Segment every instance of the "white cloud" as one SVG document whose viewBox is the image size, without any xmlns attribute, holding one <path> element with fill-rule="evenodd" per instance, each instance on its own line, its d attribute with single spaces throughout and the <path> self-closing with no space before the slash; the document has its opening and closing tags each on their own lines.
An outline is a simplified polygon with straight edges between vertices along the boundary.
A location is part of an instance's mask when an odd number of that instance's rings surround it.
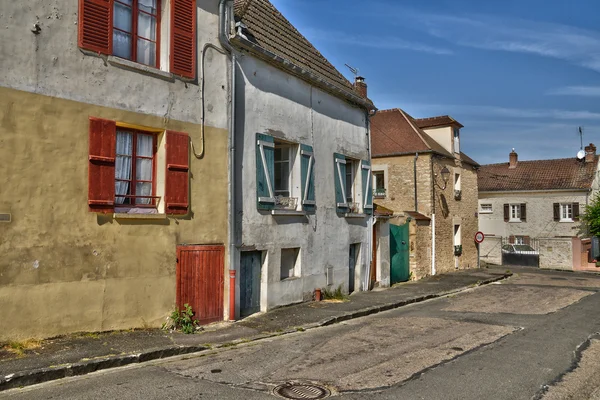
<svg viewBox="0 0 600 400">
<path fill-rule="evenodd" d="M 441 55 L 452 55 L 453 53 L 450 49 L 439 47 L 430 46 L 422 43 L 415 42 L 411 42 L 395 37 L 364 35 L 359 36 L 337 31 L 331 31 L 309 28 L 302 31 L 310 41 L 317 40 L 334 43 L 381 49 L 406 50 Z"/>
<path fill-rule="evenodd" d="M 552 95 L 580 96 L 591 97 L 600 97 L 600 86 L 569 86 L 565 87 L 557 88 L 551 90 L 546 93 Z"/>
<path fill-rule="evenodd" d="M 532 54 L 564 60 L 589 69 L 600 72 L 600 33 L 559 24 L 547 23 L 529 20 L 515 19 L 510 20 L 488 15 L 457 16 L 430 14 L 408 11 L 411 17 L 418 22 L 417 28 L 423 29 L 431 35 L 458 45 L 488 50 L 514 52 Z"/>
</svg>

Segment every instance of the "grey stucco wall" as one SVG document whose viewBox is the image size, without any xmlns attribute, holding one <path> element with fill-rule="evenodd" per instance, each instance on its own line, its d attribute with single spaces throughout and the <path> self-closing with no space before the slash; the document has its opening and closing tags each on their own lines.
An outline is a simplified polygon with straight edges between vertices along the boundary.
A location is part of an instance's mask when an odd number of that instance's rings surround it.
<svg viewBox="0 0 600 400">
<path fill-rule="evenodd" d="M 550 237 L 568 237 L 577 236 L 579 222 L 558 222 L 553 220 L 553 203 L 580 203 L 580 213 L 582 214 L 589 199 L 588 192 L 529 192 L 531 193 L 523 192 L 519 193 L 479 193 L 479 229 L 487 235 L 503 236 L 518 235 L 529 236 L 533 238 Z M 527 203 L 527 222 L 504 222 L 503 204 L 520 204 Z M 481 212 L 481 204 L 492 204 L 492 213 Z"/>
<path fill-rule="evenodd" d="M 78 49 L 78 0 L 30 0 L 26 1 L 3 1 L 0 14 L 0 25 L 2 29 L 2 45 L 0 49 L 0 86 L 108 107 L 143 113 L 193 123 L 201 123 L 201 99 L 203 94 L 198 79 L 194 82 L 184 82 L 178 79 L 167 79 L 149 75 L 139 70 L 130 70 L 111 62 L 107 57 L 85 54 Z M 219 128 L 227 128 L 228 70 L 227 56 L 208 48 L 206 52 L 204 93 L 206 118 L 206 124 Z M 206 43 L 211 43 L 220 47 L 218 39 L 218 0 L 197 0 L 197 65 L 199 78 L 202 61 L 202 50 Z M 169 10 L 171 0 L 161 0 L 163 15 L 161 29 L 161 71 L 168 71 L 169 23 L 165 13 Z M 42 30 L 36 35 L 31 30 L 35 22 Z"/>
<path fill-rule="evenodd" d="M 249 55 L 244 55 L 239 58 L 236 103 L 239 117 L 236 124 L 237 155 L 236 168 L 241 183 L 238 187 L 238 208 L 237 235 L 239 243 L 267 252 L 261 275 L 261 309 L 266 310 L 279 305 L 302 301 L 310 297 L 315 288 L 326 288 L 326 268 L 334 268 L 333 289 L 340 285 L 347 289 L 349 280 L 348 272 L 349 244 L 361 244 L 355 278 L 355 287 L 358 291 L 368 263 L 370 219 L 366 218 L 345 218 L 336 213 L 334 186 L 333 153 L 338 152 L 357 159 L 369 159 L 369 139 L 366 126 L 366 111 L 358 108 L 270 65 Z M 312 145 L 315 158 L 315 173 L 316 213 L 305 216 L 274 216 L 267 212 L 258 212 L 256 201 L 256 133 L 265 133 L 290 142 Z M 299 278 L 280 281 L 280 258 L 281 248 L 301 248 L 301 265 Z M 298 190 L 297 179 L 292 182 L 292 190 Z M 356 185 L 360 188 L 360 175 Z"/>
</svg>

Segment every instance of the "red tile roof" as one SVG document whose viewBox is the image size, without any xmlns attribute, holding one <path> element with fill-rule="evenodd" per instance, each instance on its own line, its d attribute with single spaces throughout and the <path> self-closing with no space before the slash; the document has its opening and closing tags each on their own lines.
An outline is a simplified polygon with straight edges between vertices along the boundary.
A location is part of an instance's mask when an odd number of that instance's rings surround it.
<svg viewBox="0 0 600 400">
<path fill-rule="evenodd" d="M 587 162 L 573 158 L 527 161 L 518 161 L 516 168 L 509 169 L 509 163 L 482 165 L 478 173 L 478 186 L 480 191 L 520 191 L 545 190 L 570 189 L 574 190 L 591 188 L 598 162 L 597 155 L 594 162 Z"/>
<path fill-rule="evenodd" d="M 309 71 L 331 84 L 345 91 L 362 97 L 351 82 L 346 79 L 289 21 L 267 0 L 234 0 L 234 10 L 236 21 L 240 21 L 245 24 L 247 28 L 244 32 L 250 41 L 278 56 L 305 70 Z"/>
<path fill-rule="evenodd" d="M 417 126 L 422 129 L 429 128 L 439 127 L 443 126 L 454 125 L 462 128 L 464 126 L 448 115 L 438 116 L 426 118 L 416 119 Z"/>
<path fill-rule="evenodd" d="M 379 111 L 371 120 L 372 157 L 374 158 L 407 154 L 412 154 L 418 152 L 433 152 L 451 158 L 455 157 L 439 144 L 420 128 L 417 125 L 416 120 L 403 110 L 397 108 L 393 109 Z M 461 160 L 469 164 L 479 166 L 476 162 L 461 152 Z"/>
</svg>

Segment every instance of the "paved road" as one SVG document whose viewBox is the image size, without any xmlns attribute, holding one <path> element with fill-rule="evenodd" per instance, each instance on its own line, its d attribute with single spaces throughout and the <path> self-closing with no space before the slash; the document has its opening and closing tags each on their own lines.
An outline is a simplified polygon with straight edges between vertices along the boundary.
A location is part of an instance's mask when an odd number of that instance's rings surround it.
<svg viewBox="0 0 600 400">
<path fill-rule="evenodd" d="M 600 399 L 600 372 L 597 367 L 600 357 L 600 288 L 600 276 L 529 269 L 521 269 L 508 281 L 470 290 L 460 294 L 330 326 L 215 351 L 128 367 L 2 393 L 0 398 L 27 399 L 273 399 L 272 390 L 278 385 L 290 381 L 319 383 L 344 399 L 528 399 L 535 398 L 558 399 Z"/>
</svg>

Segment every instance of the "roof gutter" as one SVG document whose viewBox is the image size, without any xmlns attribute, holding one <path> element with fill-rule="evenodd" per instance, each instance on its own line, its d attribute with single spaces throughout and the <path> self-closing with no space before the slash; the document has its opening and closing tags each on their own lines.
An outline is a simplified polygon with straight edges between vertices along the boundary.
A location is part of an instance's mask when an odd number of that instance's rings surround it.
<svg viewBox="0 0 600 400">
<path fill-rule="evenodd" d="M 478 194 L 508 194 L 529 193 L 533 193 L 556 192 L 587 192 L 593 190 L 589 188 L 574 188 L 572 189 L 546 189 L 524 190 L 479 190 Z"/>
<path fill-rule="evenodd" d="M 335 85 L 328 82 L 314 73 L 296 65 L 272 52 L 254 43 L 243 37 L 236 34 L 233 40 L 243 48 L 260 56 L 266 60 L 277 64 L 291 73 L 301 77 L 306 80 L 313 82 L 327 91 L 352 103 L 360 106 L 369 111 L 376 111 L 377 109 L 372 102 L 353 93 L 347 91 Z"/>
</svg>

